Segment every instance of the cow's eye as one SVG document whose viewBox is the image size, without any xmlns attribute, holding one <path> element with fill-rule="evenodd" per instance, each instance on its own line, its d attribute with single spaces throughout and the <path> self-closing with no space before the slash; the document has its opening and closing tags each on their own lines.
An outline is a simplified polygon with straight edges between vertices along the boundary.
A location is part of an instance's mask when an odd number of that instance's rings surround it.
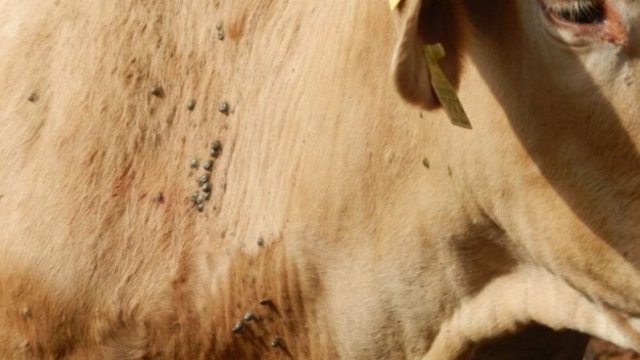
<svg viewBox="0 0 640 360">
<path fill-rule="evenodd" d="M 569 1 L 555 1 L 547 5 L 547 9 L 551 15 L 568 22 L 579 24 L 596 24 L 603 23 L 606 18 L 605 8 L 602 0 L 573 0 Z"/>
</svg>

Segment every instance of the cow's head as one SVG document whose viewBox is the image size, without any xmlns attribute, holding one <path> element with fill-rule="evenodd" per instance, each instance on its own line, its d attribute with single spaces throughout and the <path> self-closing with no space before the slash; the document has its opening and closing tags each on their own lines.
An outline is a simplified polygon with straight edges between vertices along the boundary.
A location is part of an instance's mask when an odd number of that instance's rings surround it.
<svg viewBox="0 0 640 360">
<path fill-rule="evenodd" d="M 431 90 L 422 48 L 425 43 L 442 42 L 449 55 L 441 64 L 455 86 L 474 126 L 473 130 L 451 128 L 444 136 L 450 149 L 449 164 L 458 170 L 457 185 L 465 188 L 480 209 L 504 231 L 525 267 L 538 268 L 566 284 L 565 300 L 593 304 L 593 309 L 552 325 L 539 314 L 531 314 L 532 319 L 557 327 L 569 327 L 611 338 L 624 345 L 640 348 L 640 328 L 632 324 L 640 314 L 640 2 L 635 0 L 528 0 L 506 1 L 430 1 L 406 0 L 394 11 L 399 36 L 392 66 L 392 75 L 401 96 L 410 102 L 431 110 L 438 105 Z M 540 283 L 539 289 L 542 294 L 548 284 Z"/>
</svg>

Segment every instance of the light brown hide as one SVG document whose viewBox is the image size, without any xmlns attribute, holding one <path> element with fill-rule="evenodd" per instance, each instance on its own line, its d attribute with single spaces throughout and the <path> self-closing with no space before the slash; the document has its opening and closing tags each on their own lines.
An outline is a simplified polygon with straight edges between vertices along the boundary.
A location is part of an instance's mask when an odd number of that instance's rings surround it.
<svg viewBox="0 0 640 360">
<path fill-rule="evenodd" d="M 369 359 L 446 359 L 502 352 L 506 358 L 524 350 L 521 336 L 481 346 L 485 341 L 517 332 L 528 324 L 539 323 L 554 329 L 573 329 L 640 350 L 637 316 L 640 312 L 639 240 L 640 182 L 638 103 L 639 2 L 611 0 L 625 11 L 630 45 L 598 44 L 594 49 L 577 51 L 549 38 L 540 25 L 536 1 L 453 1 L 436 5 L 410 0 L 398 11 L 390 12 L 385 1 L 304 0 L 288 1 L 26 1 L 0 0 L 0 278 L 0 358 L 62 358 Z M 403 34 L 401 11 L 420 11 L 413 45 L 441 41 L 450 55 L 442 65 L 457 89 L 474 127 L 472 131 L 452 127 L 441 109 L 426 111 L 412 104 L 435 107 L 424 86 L 404 93 L 395 59 Z M 213 195 L 201 214 L 188 201 L 200 172 L 188 169 L 191 157 L 208 158 L 207 145 L 218 138 L 224 146 L 212 173 Z M 560 355 L 567 334 L 540 334 L 533 330 L 524 343 L 557 343 Z M 259 316 L 236 335 L 231 330 L 248 310 Z M 228 116 L 217 111 L 221 100 L 232 104 Z M 406 71 L 424 85 L 420 66 Z M 218 41 L 216 23 L 223 23 L 225 41 Z M 149 94 L 152 86 L 162 86 L 164 97 Z M 193 113 L 185 108 L 190 98 L 198 101 Z M 275 337 L 283 339 L 280 347 L 269 347 Z"/>
</svg>

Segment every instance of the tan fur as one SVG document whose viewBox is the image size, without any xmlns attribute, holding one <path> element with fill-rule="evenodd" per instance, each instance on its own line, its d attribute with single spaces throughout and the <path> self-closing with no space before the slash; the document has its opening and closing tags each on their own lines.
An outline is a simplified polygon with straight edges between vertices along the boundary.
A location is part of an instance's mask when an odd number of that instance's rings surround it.
<svg viewBox="0 0 640 360">
<path fill-rule="evenodd" d="M 226 1 L 4 1 L 0 1 L 0 272 L 0 358 L 135 359 L 139 358 L 454 359 L 483 353 L 481 343 L 537 323 L 556 329 L 573 329 L 640 350 L 640 150 L 639 96 L 640 3 L 631 0 L 610 0 L 627 25 L 629 41 L 624 45 L 601 41 L 589 48 L 572 49 L 562 42 L 572 34 L 544 30 L 536 1 L 458 1 L 431 3 L 409 0 L 393 13 L 385 1 L 304 0 Z M 423 110 L 409 102 L 434 107 L 418 48 L 426 41 L 444 43 L 450 56 L 442 63 L 469 114 L 474 130 L 452 127 L 442 109 Z M 188 201 L 201 171 L 189 169 L 190 158 L 208 159 L 207 145 L 218 138 L 224 146 L 212 173 L 213 195 L 201 214 Z M 258 316 L 236 335 L 230 331 L 248 310 Z M 217 110 L 221 100 L 232 105 L 227 116 Z M 217 40 L 217 23 L 223 24 L 224 40 Z M 149 93 L 153 86 L 162 86 L 163 97 Z M 193 112 L 185 108 L 190 99 L 198 100 Z M 268 343 L 278 336 L 282 345 L 273 349 Z M 405 83 L 414 74 L 418 83 Z"/>
</svg>

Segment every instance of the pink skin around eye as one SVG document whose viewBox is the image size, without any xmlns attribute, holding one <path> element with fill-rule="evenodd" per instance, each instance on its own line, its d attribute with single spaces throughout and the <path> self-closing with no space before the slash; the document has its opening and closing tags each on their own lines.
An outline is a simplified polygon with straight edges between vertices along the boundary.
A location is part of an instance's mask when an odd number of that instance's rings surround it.
<svg viewBox="0 0 640 360">
<path fill-rule="evenodd" d="M 571 30 L 580 36 L 596 38 L 618 45 L 624 46 L 628 44 L 628 37 L 627 30 L 620 14 L 612 4 L 612 0 L 606 0 L 603 2 L 604 10 L 604 22 L 595 24 L 581 24 L 572 22 L 562 18 L 551 11 L 545 12 L 550 21 L 557 25 Z"/>
<path fill-rule="evenodd" d="M 606 41 L 611 42 L 615 44 L 624 46 L 628 45 L 629 40 L 628 35 L 627 29 L 624 24 L 624 22 L 620 14 L 611 3 L 611 1 L 605 1 L 606 29 L 601 35 L 602 39 Z"/>
</svg>

